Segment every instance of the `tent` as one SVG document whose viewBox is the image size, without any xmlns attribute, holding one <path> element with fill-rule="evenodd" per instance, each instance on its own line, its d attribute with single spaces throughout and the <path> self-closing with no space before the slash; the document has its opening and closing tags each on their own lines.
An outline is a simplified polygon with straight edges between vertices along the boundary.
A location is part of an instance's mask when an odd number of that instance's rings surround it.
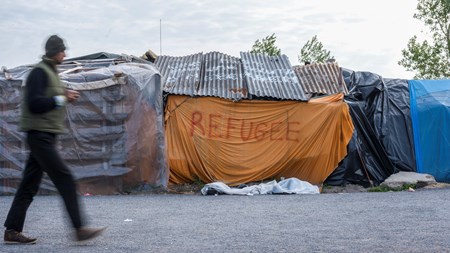
<svg viewBox="0 0 450 253">
<path fill-rule="evenodd" d="M 349 89 L 349 93 L 344 100 L 350 106 L 350 110 L 355 129 L 353 137 L 348 146 L 348 155 L 340 165 L 327 180 L 327 184 L 340 185 L 348 183 L 353 183 L 367 186 L 379 184 L 392 174 L 401 171 L 416 171 L 416 166 L 413 137 L 413 132 L 410 111 L 409 89 L 407 80 L 401 79 L 387 79 L 371 72 L 357 72 L 344 69 L 343 75 Z"/>
<path fill-rule="evenodd" d="M 450 79 L 444 80 L 412 80 L 408 81 L 411 98 L 411 111 L 414 134 L 414 146 L 416 154 L 417 168 L 417 172 L 430 174 L 434 176 L 437 181 L 446 182 L 450 182 L 450 93 Z"/>
</svg>

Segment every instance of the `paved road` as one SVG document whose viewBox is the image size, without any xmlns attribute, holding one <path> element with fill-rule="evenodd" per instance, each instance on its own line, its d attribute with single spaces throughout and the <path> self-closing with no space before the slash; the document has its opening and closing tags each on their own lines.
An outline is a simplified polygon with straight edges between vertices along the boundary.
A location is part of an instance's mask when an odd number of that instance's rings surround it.
<svg viewBox="0 0 450 253">
<path fill-rule="evenodd" d="M 30 208 L 26 223 L 25 232 L 30 235 L 39 237 L 38 244 L 15 246 L 0 244 L 0 252 L 62 252 L 66 253 L 93 252 L 450 252 L 450 189 L 437 189 L 412 192 L 366 193 L 306 195 L 225 196 L 175 195 L 92 196 L 82 198 L 90 225 L 109 225 L 105 234 L 99 239 L 86 243 L 73 243 L 69 236 L 71 231 L 69 227 L 58 196 L 38 196 Z M 0 197 L 0 220 L 4 220 L 13 197 Z"/>
</svg>

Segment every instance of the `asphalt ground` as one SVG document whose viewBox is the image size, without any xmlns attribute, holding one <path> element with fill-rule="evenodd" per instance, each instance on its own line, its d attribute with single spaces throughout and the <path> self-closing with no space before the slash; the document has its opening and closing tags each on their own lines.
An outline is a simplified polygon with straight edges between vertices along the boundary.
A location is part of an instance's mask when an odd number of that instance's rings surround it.
<svg viewBox="0 0 450 253">
<path fill-rule="evenodd" d="M 69 224 L 59 196 L 37 196 L 29 209 L 24 234 L 40 238 L 36 245 L 10 245 L 0 244 L 0 252 L 62 252 L 66 253 L 93 252 L 450 252 L 450 189 L 419 190 L 414 192 L 372 192 L 306 195 L 204 196 L 196 194 L 165 194 L 98 196 L 80 197 L 90 226 L 108 226 L 106 232 L 95 240 L 83 243 L 77 243 L 72 240 L 72 230 Z M 0 201 L 0 220 L 4 221 L 12 200 L 12 196 L 1 196 Z"/>
</svg>

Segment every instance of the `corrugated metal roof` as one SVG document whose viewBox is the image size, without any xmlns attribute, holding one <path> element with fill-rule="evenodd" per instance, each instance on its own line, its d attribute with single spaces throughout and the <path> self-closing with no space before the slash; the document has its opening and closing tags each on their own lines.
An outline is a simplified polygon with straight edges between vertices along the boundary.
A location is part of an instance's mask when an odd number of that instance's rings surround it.
<svg viewBox="0 0 450 253">
<path fill-rule="evenodd" d="M 309 97 L 305 94 L 293 69 L 286 55 L 276 56 L 268 56 L 261 54 L 254 54 L 247 52 L 241 52 L 240 54 L 243 65 L 244 73 L 250 93 L 260 97 L 271 97 L 275 98 L 308 101 Z"/>
<path fill-rule="evenodd" d="M 314 93 L 323 94 L 332 94 L 342 92 L 345 94 L 348 94 L 348 90 L 343 77 L 342 72 L 340 68 L 337 63 L 325 63 L 319 64 L 315 63 L 311 64 L 302 66 L 294 66 L 294 70 L 300 82 L 300 84 L 305 92 L 310 94 Z"/>
<path fill-rule="evenodd" d="M 164 91 L 172 94 L 187 95 L 193 96 L 199 84 L 200 80 L 200 72 L 202 61 L 202 57 L 203 53 L 199 53 L 191 55 L 182 57 L 162 56 L 158 56 L 155 63 L 163 77 L 163 89 Z"/>
<path fill-rule="evenodd" d="M 219 52 L 212 52 L 204 54 L 203 58 L 203 64 L 201 74 L 201 80 L 196 95 L 203 96 L 214 96 L 233 100 L 237 101 L 248 97 L 247 87 L 245 86 L 242 73 L 242 64 L 239 58 L 230 56 Z"/>
<path fill-rule="evenodd" d="M 308 101 L 311 95 L 305 93 L 288 59 L 285 55 L 279 56 L 268 56 L 261 54 L 253 54 L 246 52 L 241 52 L 241 59 L 218 52 L 210 52 L 205 54 L 201 53 L 182 57 L 162 56 L 158 57 L 155 63 L 160 72 L 163 77 L 163 90 L 171 94 L 198 96 L 212 96 L 230 99 L 237 101 L 243 99 L 248 98 L 250 94 L 260 97 L 270 97 L 280 99 L 286 99 Z"/>
</svg>

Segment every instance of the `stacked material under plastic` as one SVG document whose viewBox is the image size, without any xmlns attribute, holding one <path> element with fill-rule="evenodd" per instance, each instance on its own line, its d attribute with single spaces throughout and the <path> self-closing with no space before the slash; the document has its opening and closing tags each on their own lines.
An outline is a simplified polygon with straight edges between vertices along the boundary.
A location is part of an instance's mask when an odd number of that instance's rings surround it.
<svg viewBox="0 0 450 253">
<path fill-rule="evenodd" d="M 58 149 L 61 155 L 73 172 L 78 182 L 79 189 L 82 194 L 109 194 L 122 192 L 145 186 L 166 186 L 168 181 L 168 168 L 166 164 L 160 74 L 153 64 L 122 61 L 105 60 L 101 61 L 90 60 L 78 61 L 61 65 L 60 79 L 71 89 L 78 90 L 81 95 L 79 99 L 66 107 L 66 118 L 67 132 L 59 137 Z M 32 68 L 31 66 L 22 66 L 9 70 L 3 69 L 0 78 L 0 194 L 10 194 L 16 192 L 28 154 L 24 139 L 25 133 L 17 131 L 20 114 L 21 88 Z M 41 188 L 41 193 L 48 193 L 56 191 L 49 179 L 45 176 Z"/>
</svg>

